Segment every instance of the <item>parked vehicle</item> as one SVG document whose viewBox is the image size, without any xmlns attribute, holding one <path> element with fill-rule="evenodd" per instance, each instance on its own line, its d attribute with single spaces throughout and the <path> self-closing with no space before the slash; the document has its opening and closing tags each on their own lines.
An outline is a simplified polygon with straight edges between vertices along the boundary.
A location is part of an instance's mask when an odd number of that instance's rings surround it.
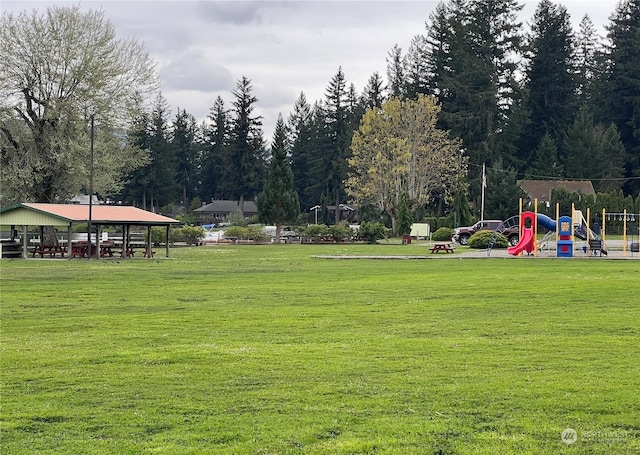
<svg viewBox="0 0 640 455">
<path fill-rule="evenodd" d="M 508 222 L 504 222 L 501 220 L 480 220 L 472 226 L 466 227 L 459 227 L 454 230 L 453 239 L 461 245 L 467 245 L 471 236 L 475 233 L 481 230 L 497 231 L 503 234 L 509 241 L 510 245 L 515 246 L 519 240 L 519 225 Z"/>
</svg>

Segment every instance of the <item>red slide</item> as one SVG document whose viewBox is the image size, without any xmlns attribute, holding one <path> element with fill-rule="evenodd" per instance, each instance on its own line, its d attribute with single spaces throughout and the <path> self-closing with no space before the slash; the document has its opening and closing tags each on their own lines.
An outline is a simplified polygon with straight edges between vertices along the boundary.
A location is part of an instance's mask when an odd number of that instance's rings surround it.
<svg viewBox="0 0 640 455">
<path fill-rule="evenodd" d="M 507 252 L 511 255 L 517 255 L 523 251 L 529 253 L 533 252 L 534 244 L 533 228 L 524 228 L 522 233 L 522 237 L 517 245 L 512 247 L 508 248 Z"/>
</svg>

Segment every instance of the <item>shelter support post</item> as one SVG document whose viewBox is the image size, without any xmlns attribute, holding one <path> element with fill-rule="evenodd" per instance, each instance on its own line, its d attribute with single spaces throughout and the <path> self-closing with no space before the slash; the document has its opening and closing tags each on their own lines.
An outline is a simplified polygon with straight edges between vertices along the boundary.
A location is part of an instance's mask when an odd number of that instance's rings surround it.
<svg viewBox="0 0 640 455">
<path fill-rule="evenodd" d="M 168 259 L 169 255 L 169 241 L 170 229 L 170 225 L 167 225 L 166 228 L 165 244 L 166 246 L 166 256 Z"/>
<path fill-rule="evenodd" d="M 123 225 L 123 250 L 122 254 L 124 259 L 128 258 L 128 253 L 130 248 L 129 229 L 129 225 L 127 224 L 128 225 Z"/>
<path fill-rule="evenodd" d="M 151 225 L 147 225 L 147 244 L 146 246 L 147 256 L 150 260 L 153 256 L 152 251 L 152 235 L 151 237 L 152 230 Z"/>
<path fill-rule="evenodd" d="M 28 236 L 28 228 L 27 224 L 22 226 L 23 235 L 22 256 L 25 260 L 28 256 L 28 245 L 29 241 Z"/>
<path fill-rule="evenodd" d="M 72 223 L 70 222 L 67 227 L 67 259 L 71 259 L 73 258 L 72 251 L 72 246 L 73 248 L 72 241 Z"/>
<path fill-rule="evenodd" d="M 100 258 L 101 245 L 100 244 L 101 236 L 101 232 L 102 226 L 98 224 L 96 224 L 96 241 L 95 258 L 98 259 Z"/>
</svg>

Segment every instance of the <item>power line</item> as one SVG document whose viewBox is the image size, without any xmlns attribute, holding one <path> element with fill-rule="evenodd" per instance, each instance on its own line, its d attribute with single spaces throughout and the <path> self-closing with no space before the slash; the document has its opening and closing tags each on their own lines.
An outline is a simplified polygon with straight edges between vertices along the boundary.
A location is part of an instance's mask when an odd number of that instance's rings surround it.
<svg viewBox="0 0 640 455">
<path fill-rule="evenodd" d="M 597 181 L 601 182 L 612 181 L 627 181 L 640 180 L 640 176 L 632 177 L 608 178 L 583 178 L 561 177 L 555 176 L 533 175 L 525 175 L 524 173 L 516 172 L 516 176 L 524 178 L 529 176 L 531 180 L 544 180 L 567 181 Z M 510 173 L 514 170 L 504 169 L 500 169 L 488 166 L 487 165 L 486 169 L 496 172 Z M 475 164 L 469 163 L 470 167 L 482 168 L 482 165 Z"/>
</svg>

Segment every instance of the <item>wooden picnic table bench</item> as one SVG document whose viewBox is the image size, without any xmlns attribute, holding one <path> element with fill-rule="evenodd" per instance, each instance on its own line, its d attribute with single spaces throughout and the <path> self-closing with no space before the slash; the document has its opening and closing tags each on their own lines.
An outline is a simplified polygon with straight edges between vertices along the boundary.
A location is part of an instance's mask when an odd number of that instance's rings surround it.
<svg viewBox="0 0 640 455">
<path fill-rule="evenodd" d="M 56 256 L 56 254 L 60 254 L 63 258 L 67 248 L 60 245 L 46 245 L 38 244 L 33 251 L 32 257 L 34 257 L 37 253 L 42 259 L 45 255 L 49 255 L 50 259 Z"/>
<path fill-rule="evenodd" d="M 454 253 L 455 249 L 452 245 L 451 242 L 436 242 L 431 248 L 430 250 L 432 254 L 437 253 L 442 251 L 446 253 Z"/>
<path fill-rule="evenodd" d="M 88 256 L 89 252 L 89 243 L 86 241 L 78 241 L 72 243 L 71 252 L 71 258 L 84 258 Z M 112 241 L 105 241 L 100 243 L 100 252 L 99 256 L 102 258 L 107 257 L 113 257 L 114 253 L 113 248 L 116 244 Z M 95 257 L 96 245 L 92 245 L 92 255 Z"/>
</svg>

